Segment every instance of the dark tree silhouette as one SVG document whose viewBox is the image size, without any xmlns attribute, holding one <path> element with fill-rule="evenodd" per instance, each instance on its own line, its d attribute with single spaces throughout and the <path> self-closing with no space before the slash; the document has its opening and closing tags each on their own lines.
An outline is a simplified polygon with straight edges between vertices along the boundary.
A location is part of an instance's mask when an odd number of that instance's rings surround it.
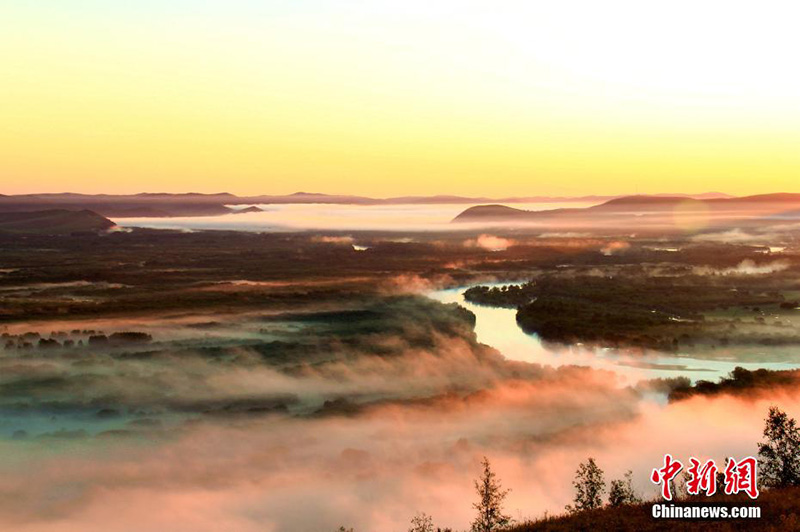
<svg viewBox="0 0 800 532">
<path fill-rule="evenodd" d="M 411 526 L 407 532 L 435 532 L 432 517 L 423 512 L 418 514 L 411 519 Z"/>
<path fill-rule="evenodd" d="M 598 508 L 602 506 L 602 495 L 605 491 L 604 473 L 596 464 L 593 458 L 590 457 L 586 463 L 580 464 L 576 472 L 576 476 L 573 482 L 576 492 L 573 505 L 566 505 L 567 512 L 574 513 Z"/>
<path fill-rule="evenodd" d="M 628 470 L 625 474 L 623 479 L 613 480 L 610 485 L 609 496 L 609 505 L 614 507 L 631 504 L 636 504 L 642 502 L 640 498 L 637 495 L 632 485 L 632 471 Z"/>
<path fill-rule="evenodd" d="M 800 485 L 800 434 L 795 418 L 789 418 L 787 414 L 776 407 L 772 406 L 765 421 L 764 435 L 765 441 L 758 444 L 760 482 L 767 488 L 793 486 Z"/>
<path fill-rule="evenodd" d="M 471 532 L 493 532 L 501 529 L 511 523 L 511 518 L 503 513 L 503 501 L 510 490 L 503 490 L 500 481 L 496 479 L 496 475 L 492 470 L 488 460 L 485 456 L 482 461 L 483 471 L 481 478 L 475 481 L 475 487 L 480 500 L 472 506 L 479 512 L 471 527 Z"/>
</svg>

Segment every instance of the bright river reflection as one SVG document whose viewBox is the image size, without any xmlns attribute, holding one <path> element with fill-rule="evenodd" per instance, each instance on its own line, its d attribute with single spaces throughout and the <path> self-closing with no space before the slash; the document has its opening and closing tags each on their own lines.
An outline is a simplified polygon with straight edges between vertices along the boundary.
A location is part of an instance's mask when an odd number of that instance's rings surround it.
<svg viewBox="0 0 800 532">
<path fill-rule="evenodd" d="M 589 349 L 578 346 L 558 348 L 543 344 L 537 336 L 524 333 L 516 322 L 514 309 L 496 308 L 473 304 L 464 300 L 463 294 L 467 287 L 429 292 L 428 297 L 446 303 L 458 303 L 473 312 L 477 318 L 475 330 L 479 341 L 497 349 L 510 359 L 555 366 L 570 365 L 586 366 L 613 371 L 621 377 L 624 382 L 632 384 L 643 379 L 685 376 L 693 380 L 715 380 L 726 375 L 737 366 L 752 370 L 760 368 L 775 369 L 790 369 L 800 366 L 800 353 L 783 348 L 752 347 L 732 349 L 717 349 L 712 352 L 694 353 L 690 355 L 653 352 L 630 351 L 610 349 Z"/>
</svg>

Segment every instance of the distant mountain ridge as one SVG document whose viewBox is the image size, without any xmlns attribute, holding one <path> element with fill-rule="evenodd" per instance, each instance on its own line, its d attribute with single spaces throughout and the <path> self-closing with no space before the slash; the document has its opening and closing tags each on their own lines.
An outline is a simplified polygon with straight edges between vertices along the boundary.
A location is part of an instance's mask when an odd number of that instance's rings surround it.
<svg viewBox="0 0 800 532">
<path fill-rule="evenodd" d="M 638 195 L 615 198 L 594 206 L 583 208 L 566 208 L 536 211 L 529 211 L 498 204 L 472 206 L 453 218 L 453 223 L 500 223 L 510 225 L 540 225 L 550 227 L 592 229 L 616 227 L 639 230 L 657 226 L 673 226 L 685 228 L 689 226 L 721 226 L 734 223 L 738 226 L 762 225 L 779 219 L 795 217 L 800 223 L 800 194 L 778 193 L 739 197 L 690 198 L 684 196 Z"/>
<path fill-rule="evenodd" d="M 57 208 L 72 210 L 90 209 L 104 216 L 116 218 L 143 217 L 213 216 L 236 212 L 229 206 L 261 204 L 309 204 L 313 203 L 367 205 L 419 204 L 534 203 L 597 203 L 614 199 L 621 196 L 590 196 L 568 197 L 541 196 L 500 198 L 470 197 L 451 195 L 419 196 L 408 196 L 388 198 L 373 198 L 362 196 L 299 192 L 287 195 L 238 196 L 226 192 L 210 194 L 192 193 L 171 194 L 167 193 L 143 193 L 128 195 L 61 193 L 27 194 L 21 195 L 0 195 L 0 212 L 15 212 L 43 210 Z M 684 195 L 680 197 L 692 197 L 704 199 L 731 197 L 721 193 L 712 192 L 698 195 Z"/>
<path fill-rule="evenodd" d="M 54 209 L 41 211 L 0 213 L 0 232 L 13 233 L 63 234 L 104 231 L 113 228 L 116 224 L 110 220 L 90 210 L 75 211 L 60 209 Z"/>
</svg>

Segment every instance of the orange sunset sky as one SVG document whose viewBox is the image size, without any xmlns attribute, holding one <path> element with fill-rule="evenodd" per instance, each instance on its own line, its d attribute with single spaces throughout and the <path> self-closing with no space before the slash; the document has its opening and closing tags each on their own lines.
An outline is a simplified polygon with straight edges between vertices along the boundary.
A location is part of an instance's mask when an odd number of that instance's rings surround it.
<svg viewBox="0 0 800 532">
<path fill-rule="evenodd" d="M 383 196 L 412 194 L 513 195 L 563 195 L 725 191 L 729 193 L 800 192 L 800 71 L 797 67 L 800 9 L 794 2 L 638 1 L 365 1 L 145 0 L 137 2 L 74 0 L 67 2 L 7 2 L 0 6 L 0 54 L 4 71 L 0 92 L 0 193 L 58 192 L 131 193 L 146 191 L 278 194 L 305 191 Z"/>
</svg>

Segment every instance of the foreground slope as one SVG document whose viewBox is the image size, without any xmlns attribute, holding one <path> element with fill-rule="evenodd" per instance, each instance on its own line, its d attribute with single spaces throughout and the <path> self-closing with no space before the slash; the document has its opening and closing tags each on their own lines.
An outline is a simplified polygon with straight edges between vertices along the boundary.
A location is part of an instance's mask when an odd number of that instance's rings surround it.
<svg viewBox="0 0 800 532">
<path fill-rule="evenodd" d="M 731 503 L 737 506 L 759 506 L 761 510 L 761 519 L 698 520 L 680 519 L 654 519 L 651 514 L 652 502 L 613 508 L 609 507 L 580 513 L 544 519 L 534 522 L 517 525 L 509 529 L 512 532 L 620 531 L 697 531 L 731 532 L 740 530 L 767 531 L 779 531 L 800 530 L 800 487 L 786 488 L 763 491 L 757 500 L 753 501 L 745 496 L 721 496 L 692 498 L 692 502 L 726 504 Z"/>
</svg>

